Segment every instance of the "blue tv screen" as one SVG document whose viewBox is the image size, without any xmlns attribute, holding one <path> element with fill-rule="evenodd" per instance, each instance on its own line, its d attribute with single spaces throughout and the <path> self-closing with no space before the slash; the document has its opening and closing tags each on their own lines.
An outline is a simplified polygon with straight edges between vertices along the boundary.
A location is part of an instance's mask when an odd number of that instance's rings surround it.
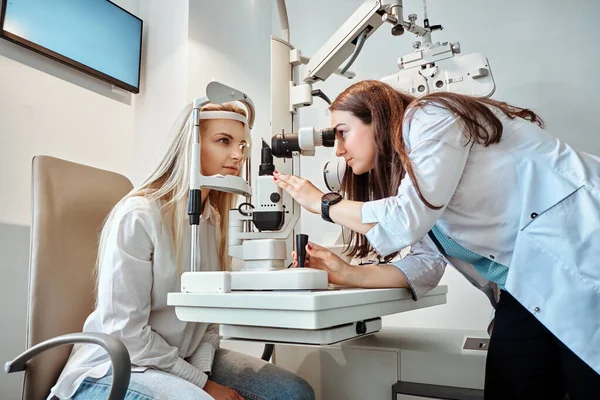
<svg viewBox="0 0 600 400">
<path fill-rule="evenodd" d="M 21 45 L 102 79 L 114 85 L 135 93 L 139 93 L 142 34 L 143 21 L 108 0 L 2 0 L 2 7 L 0 18 L 0 36 Z"/>
</svg>

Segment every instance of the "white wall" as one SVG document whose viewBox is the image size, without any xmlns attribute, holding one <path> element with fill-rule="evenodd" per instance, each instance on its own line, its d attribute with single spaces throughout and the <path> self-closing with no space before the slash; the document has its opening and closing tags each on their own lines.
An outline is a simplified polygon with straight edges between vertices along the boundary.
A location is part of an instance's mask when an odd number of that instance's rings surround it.
<svg viewBox="0 0 600 400">
<path fill-rule="evenodd" d="M 433 38 L 438 41 L 460 42 L 464 53 L 481 52 L 487 56 L 498 87 L 494 97 L 533 109 L 545 119 L 548 130 L 577 149 L 600 155 L 600 138 L 597 134 L 597 114 L 600 109 L 600 81 L 595 70 L 600 60 L 600 52 L 597 42 L 600 37 L 595 27 L 597 17 L 600 13 L 600 3 L 595 1 L 566 2 L 554 0 L 509 1 L 445 0 L 431 0 L 427 2 L 430 24 L 442 24 L 445 30 L 434 33 Z M 483 329 L 488 325 L 491 309 L 484 295 L 475 289 L 450 267 L 441 282 L 449 286 L 448 305 L 384 318 L 384 324 L 391 325 Z M 287 0 L 292 44 L 310 58 L 319 48 L 360 5 L 363 0 Z M 378 79 L 398 71 L 396 62 L 397 58 L 411 52 L 415 37 L 408 33 L 400 37 L 390 35 L 390 26 L 386 24 L 373 34 L 351 69 L 357 73 L 357 79 Z M 302 225 L 314 241 L 331 245 L 339 232 L 337 227 L 322 221 L 319 216 L 303 214 Z M 325 102 L 315 98 L 315 105 L 300 111 L 301 126 L 325 127 L 330 125 Z M 322 167 L 332 151 L 320 148 L 314 161 L 303 163 L 303 174 L 325 190 L 322 180 Z M 321 88 L 332 99 L 354 81 L 332 76 L 327 82 L 314 86 Z M 405 0 L 404 14 L 417 13 L 422 22 L 422 1 Z"/>
<path fill-rule="evenodd" d="M 0 208 L 0 222 L 27 226 L 30 222 L 29 203 L 31 162 L 33 155 L 46 154 L 128 174 L 132 165 L 130 156 L 133 144 L 132 134 L 134 122 L 129 93 L 123 95 L 124 101 L 117 101 L 103 94 L 111 91 L 110 85 L 99 82 L 100 90 L 94 91 L 53 75 L 51 69 L 57 68 L 64 72 L 67 67 L 2 39 L 0 43 L 0 130 L 0 193 L 2 204 Z M 89 80 L 95 79 L 77 71 L 65 71 L 70 75 Z M 25 58 L 34 59 L 37 65 L 31 68 L 20 61 Z"/>
<path fill-rule="evenodd" d="M 144 20 L 144 32 L 143 36 L 144 50 L 142 63 L 141 80 L 142 91 L 135 98 L 135 131 L 133 153 L 134 164 L 132 174 L 132 181 L 137 185 L 155 167 L 160 157 L 173 123 L 186 102 L 187 76 L 188 1 L 179 0 L 167 3 L 160 0 L 147 0 L 140 3 L 138 16 Z"/>
<path fill-rule="evenodd" d="M 7 361 L 25 349 L 25 332 L 29 246 L 31 164 L 32 157 L 41 153 L 130 175 L 132 168 L 134 114 L 131 94 L 118 90 L 113 91 L 111 85 L 7 41 L 0 40 L 0 246 L 2 258 L 0 272 L 0 318 L 2 329 L 0 345 L 0 361 Z M 0 399 L 20 399 L 22 380 L 22 373 L 8 375 L 1 373 L 0 378 Z M 136 14 L 139 0 L 121 0 L 116 3 Z"/>
</svg>

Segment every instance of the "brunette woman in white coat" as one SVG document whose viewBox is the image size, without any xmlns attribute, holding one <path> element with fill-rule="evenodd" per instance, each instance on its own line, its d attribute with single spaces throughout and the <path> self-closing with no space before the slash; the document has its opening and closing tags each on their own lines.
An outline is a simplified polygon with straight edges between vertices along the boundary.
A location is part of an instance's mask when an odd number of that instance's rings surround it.
<svg viewBox="0 0 600 400">
<path fill-rule="evenodd" d="M 362 81 L 347 88 L 331 105 L 332 126 L 337 130 L 337 154 L 348 162 L 340 193 L 324 194 L 307 180 L 291 175 L 275 174 L 276 182 L 309 211 L 352 230 L 349 255 L 363 257 L 374 251 L 385 261 L 377 266 L 352 266 L 313 242 L 307 248 L 308 266 L 327 270 L 331 282 L 356 287 L 410 287 L 415 300 L 437 285 L 447 261 L 487 294 L 497 311 L 487 358 L 485 399 L 563 399 L 568 392 L 571 400 L 598 398 L 600 390 L 600 158 L 574 150 L 544 130 L 542 120 L 534 112 L 497 101 L 449 93 L 435 93 L 418 99 L 396 91 L 380 81 Z M 402 260 L 390 262 L 398 251 L 411 245 L 411 253 Z"/>
</svg>

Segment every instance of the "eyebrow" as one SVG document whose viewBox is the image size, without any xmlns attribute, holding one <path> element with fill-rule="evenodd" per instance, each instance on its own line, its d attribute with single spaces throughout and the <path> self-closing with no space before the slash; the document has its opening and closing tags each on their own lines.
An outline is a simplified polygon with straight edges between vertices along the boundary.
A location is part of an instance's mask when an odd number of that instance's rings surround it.
<svg viewBox="0 0 600 400">
<path fill-rule="evenodd" d="M 345 123 L 339 123 L 333 128 L 336 129 L 340 126 L 343 125 L 348 125 Z"/>
<path fill-rule="evenodd" d="M 220 135 L 222 135 L 230 139 L 230 140 L 234 140 L 234 137 L 231 135 L 227 133 L 223 132 L 219 132 L 215 133 L 215 136 Z M 243 140 L 239 143 L 247 143 L 246 140 Z"/>
</svg>

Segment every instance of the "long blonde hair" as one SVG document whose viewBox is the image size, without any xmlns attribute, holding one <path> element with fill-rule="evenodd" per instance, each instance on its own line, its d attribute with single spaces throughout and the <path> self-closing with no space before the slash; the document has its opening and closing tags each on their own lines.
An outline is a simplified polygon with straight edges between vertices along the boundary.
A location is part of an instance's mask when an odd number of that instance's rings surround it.
<svg viewBox="0 0 600 400">
<path fill-rule="evenodd" d="M 96 266 L 96 277 L 98 277 L 106 240 L 115 211 L 122 202 L 131 197 L 142 196 L 154 201 L 162 201 L 161 215 L 163 223 L 167 222 L 172 235 L 178 273 L 180 273 L 183 254 L 183 245 L 184 229 L 188 229 L 187 214 L 188 207 L 192 138 L 190 134 L 192 105 L 188 104 L 182 111 L 175 122 L 169 143 L 157 167 L 142 183 L 127 194 L 113 209 L 105 220 L 100 236 L 98 256 Z M 230 269 L 231 258 L 228 254 L 228 222 L 229 210 L 235 206 L 236 195 L 212 190 L 208 196 L 208 200 L 220 215 L 220 222 L 219 227 L 221 235 L 217 250 L 221 271 Z M 202 111 L 226 111 L 233 112 L 246 116 L 246 111 L 232 102 L 222 104 L 209 104 L 202 107 Z M 200 133 L 205 129 L 210 120 L 200 120 Z M 251 138 L 247 135 L 246 140 L 249 147 Z"/>
</svg>

